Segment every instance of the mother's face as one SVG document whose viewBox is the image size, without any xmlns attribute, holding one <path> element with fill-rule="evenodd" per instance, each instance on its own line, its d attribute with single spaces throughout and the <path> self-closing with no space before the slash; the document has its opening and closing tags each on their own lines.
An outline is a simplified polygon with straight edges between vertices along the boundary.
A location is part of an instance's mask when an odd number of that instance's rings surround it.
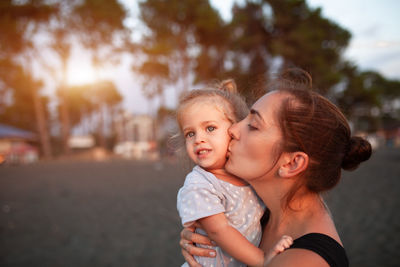
<svg viewBox="0 0 400 267">
<path fill-rule="evenodd" d="M 230 143 L 228 152 L 229 158 L 225 166 L 227 171 L 245 180 L 250 181 L 259 178 L 276 171 L 274 165 L 276 160 L 278 145 L 281 139 L 281 133 L 276 118 L 276 112 L 282 102 L 283 96 L 280 92 L 271 92 L 260 98 L 252 107 L 250 114 L 243 120 L 231 126 L 229 132 L 233 139 Z"/>
</svg>

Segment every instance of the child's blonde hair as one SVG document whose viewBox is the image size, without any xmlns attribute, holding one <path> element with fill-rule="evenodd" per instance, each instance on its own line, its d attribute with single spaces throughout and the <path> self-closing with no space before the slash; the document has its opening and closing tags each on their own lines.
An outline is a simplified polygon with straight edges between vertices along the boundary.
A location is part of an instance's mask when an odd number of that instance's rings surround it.
<svg viewBox="0 0 400 267">
<path fill-rule="evenodd" d="M 216 86 L 203 89 L 192 90 L 182 95 L 179 99 L 178 106 L 176 114 L 177 122 L 180 127 L 180 123 L 182 112 L 189 105 L 200 102 L 208 102 L 216 105 L 225 115 L 230 122 L 234 123 L 239 121 L 245 118 L 249 112 L 249 110 L 243 98 L 238 94 L 236 85 L 233 79 L 228 79 L 216 84 Z"/>
<path fill-rule="evenodd" d="M 236 84 L 233 79 L 228 79 L 207 88 L 194 90 L 184 93 L 179 99 L 176 115 L 177 122 L 179 126 L 179 132 L 170 138 L 169 145 L 177 152 L 179 156 L 183 156 L 184 149 L 184 139 L 182 134 L 181 123 L 180 123 L 182 114 L 186 107 L 194 103 L 205 102 L 213 104 L 224 113 L 227 119 L 232 123 L 238 122 L 246 117 L 249 112 L 249 108 L 244 100 L 237 91 Z"/>
</svg>

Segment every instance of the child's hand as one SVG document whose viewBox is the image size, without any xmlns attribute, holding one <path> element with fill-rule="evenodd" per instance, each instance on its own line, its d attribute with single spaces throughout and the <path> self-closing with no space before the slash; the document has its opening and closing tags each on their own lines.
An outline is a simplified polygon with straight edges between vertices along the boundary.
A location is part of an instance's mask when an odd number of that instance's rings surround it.
<svg viewBox="0 0 400 267">
<path fill-rule="evenodd" d="M 289 236 L 284 235 L 281 238 L 275 245 L 271 250 L 270 252 L 265 255 L 264 260 L 264 266 L 265 266 L 271 262 L 272 258 L 281 253 L 286 249 L 290 247 L 293 243 L 293 239 Z"/>
<path fill-rule="evenodd" d="M 293 239 L 289 236 L 284 235 L 276 244 L 273 249 L 275 254 L 276 255 L 282 252 L 286 249 L 290 247 L 293 243 Z"/>
</svg>

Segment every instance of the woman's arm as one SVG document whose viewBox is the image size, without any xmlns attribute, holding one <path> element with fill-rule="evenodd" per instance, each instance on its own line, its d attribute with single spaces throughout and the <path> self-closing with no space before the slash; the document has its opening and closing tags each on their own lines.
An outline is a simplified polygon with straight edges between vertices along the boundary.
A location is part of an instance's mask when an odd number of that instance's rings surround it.
<svg viewBox="0 0 400 267">
<path fill-rule="evenodd" d="M 193 255 L 205 257 L 215 257 L 215 250 L 212 250 L 204 248 L 197 247 L 192 243 L 215 246 L 215 242 L 211 241 L 208 237 L 195 233 L 195 226 L 184 228 L 181 232 L 181 236 L 180 245 L 182 249 L 182 254 L 188 264 L 192 267 L 201 267 L 201 265 L 197 263 L 193 256 Z M 270 252 L 265 255 L 264 262 L 264 266 L 270 266 L 271 260 L 276 256 L 284 251 L 289 247 L 290 247 L 293 242 L 292 238 L 288 236 L 283 236 L 275 245 Z M 280 266 L 284 263 L 280 261 L 274 261 L 272 266 Z M 283 261 L 289 259 L 284 257 Z"/>
<path fill-rule="evenodd" d="M 250 266 L 263 266 L 264 260 L 264 252 L 260 249 L 247 240 L 239 231 L 230 225 L 224 213 L 220 213 L 212 216 L 199 219 L 198 222 L 201 228 L 205 230 L 210 238 L 217 243 L 217 245 L 234 258 L 243 263 Z"/>
</svg>

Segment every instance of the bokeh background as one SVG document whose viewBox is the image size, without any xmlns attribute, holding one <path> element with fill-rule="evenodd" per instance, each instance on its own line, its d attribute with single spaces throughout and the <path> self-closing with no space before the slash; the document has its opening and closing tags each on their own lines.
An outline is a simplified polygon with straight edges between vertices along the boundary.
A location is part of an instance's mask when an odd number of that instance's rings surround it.
<svg viewBox="0 0 400 267">
<path fill-rule="evenodd" d="M 180 225 L 175 205 L 176 194 L 189 168 L 168 144 L 168 139 L 177 129 L 174 117 L 177 99 L 182 92 L 202 87 L 227 78 L 234 78 L 241 93 L 250 104 L 266 90 L 270 81 L 286 68 L 299 67 L 312 74 L 314 88 L 339 106 L 349 119 L 354 133 L 368 138 L 374 149 L 373 158 L 354 172 L 345 173 L 342 183 L 326 196 L 353 266 L 398 266 L 400 245 L 399 186 L 400 168 L 400 27 L 397 12 L 400 8 L 399 1 L 235 0 L 180 0 L 1 0 L 0 8 L 0 266 L 179 266 L 183 261 L 178 244 Z"/>
</svg>

